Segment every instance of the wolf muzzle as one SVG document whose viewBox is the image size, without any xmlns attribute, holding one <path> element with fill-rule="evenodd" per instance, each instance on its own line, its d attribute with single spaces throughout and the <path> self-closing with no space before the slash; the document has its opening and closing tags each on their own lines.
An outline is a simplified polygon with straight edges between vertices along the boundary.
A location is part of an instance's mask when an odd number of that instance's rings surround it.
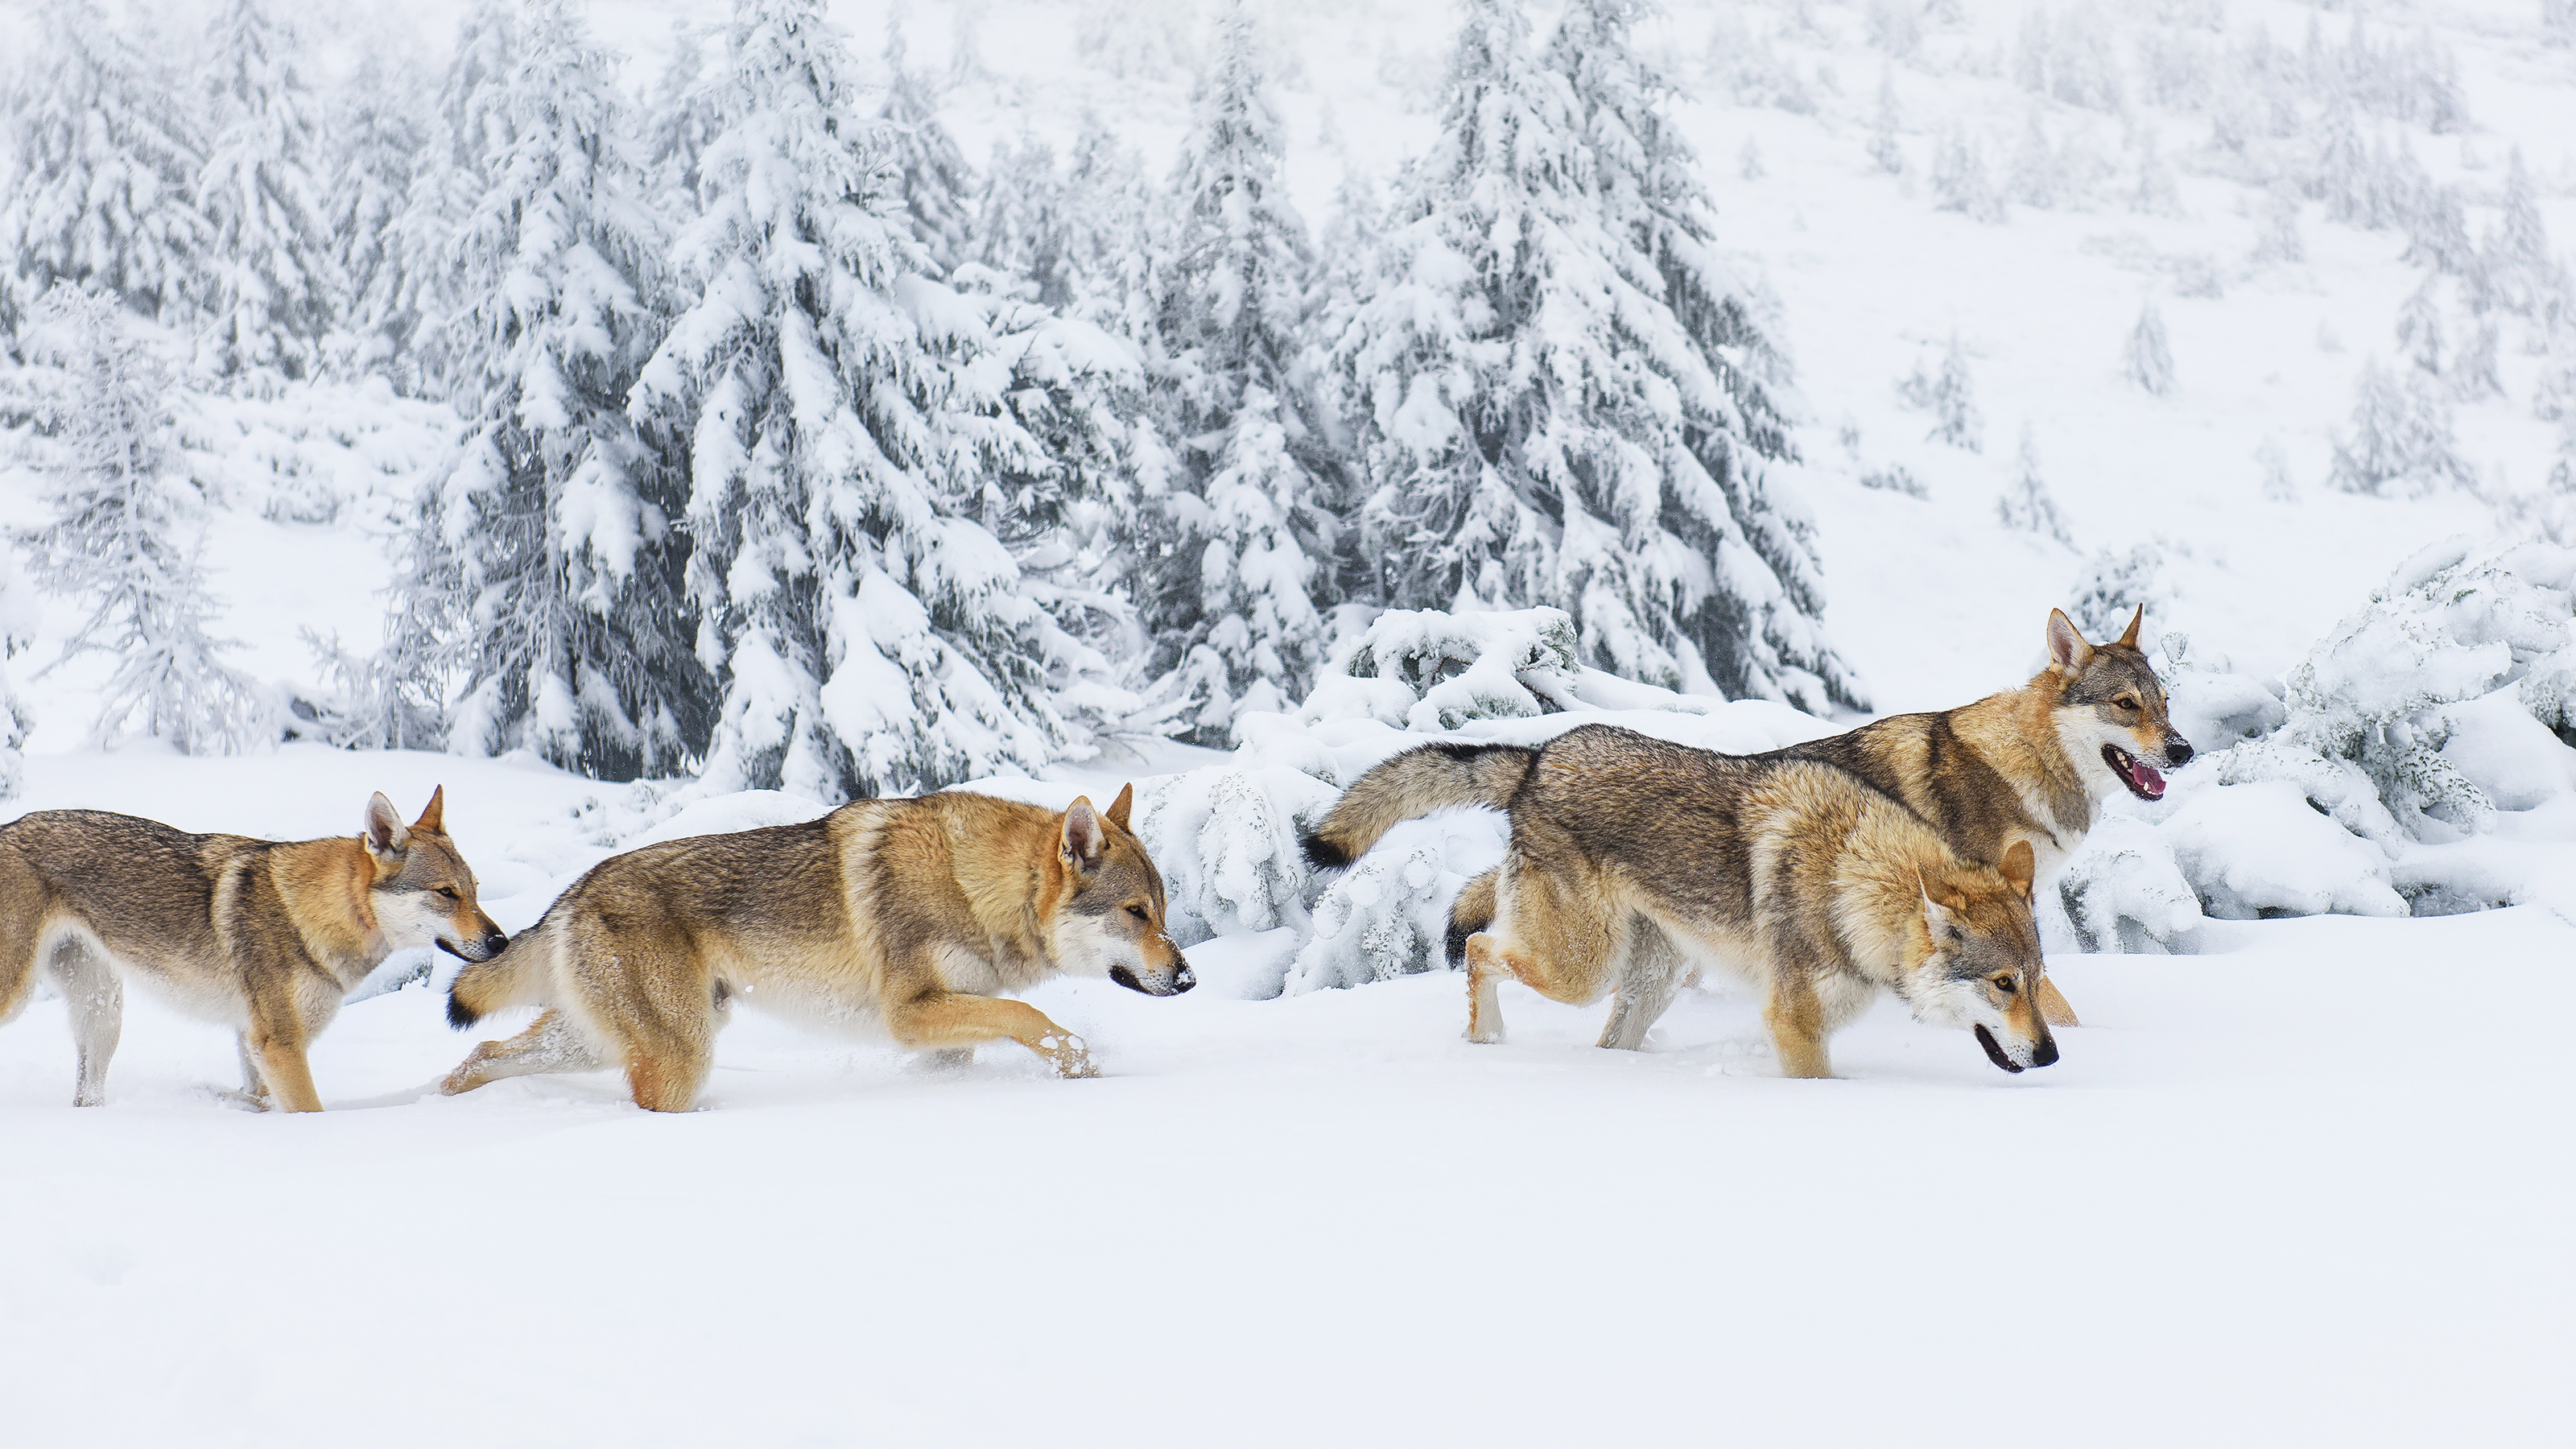
<svg viewBox="0 0 2576 1449">
<path fill-rule="evenodd" d="M 1164 982 L 1151 984 L 1141 979 L 1124 964 L 1110 968 L 1109 976 L 1112 981 L 1128 989 L 1152 996 L 1170 996 L 1189 992 L 1197 983 L 1195 975 L 1184 958 L 1177 958 L 1174 970 Z"/>
<path fill-rule="evenodd" d="M 2023 1065 L 2014 1061 L 2003 1049 L 1987 1027 L 1980 1023 L 1974 1026 L 1973 1031 L 1978 1042 L 1994 1065 L 2008 1072 L 2017 1074 L 2027 1069 Z M 2055 1064 L 2059 1059 L 2060 1053 L 2052 1035 L 2042 1034 L 2033 1050 L 2032 1066 L 2043 1067 Z"/>
<path fill-rule="evenodd" d="M 498 955 L 507 945 L 510 938 L 504 933 L 496 929 L 465 947 L 459 947 L 440 937 L 436 942 L 437 948 L 468 962 L 480 962 L 487 961 Z"/>
</svg>

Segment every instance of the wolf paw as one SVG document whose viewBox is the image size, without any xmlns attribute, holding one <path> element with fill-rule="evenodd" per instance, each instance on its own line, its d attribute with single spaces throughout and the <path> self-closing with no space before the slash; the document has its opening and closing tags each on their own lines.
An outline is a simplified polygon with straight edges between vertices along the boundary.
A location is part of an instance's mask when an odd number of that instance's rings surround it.
<svg viewBox="0 0 2576 1449">
<path fill-rule="evenodd" d="M 1056 1032 L 1040 1038 L 1037 1045 L 1040 1054 L 1047 1059 L 1059 1077 L 1070 1079 L 1097 1077 L 1099 1073 L 1082 1038 L 1068 1032 Z"/>
</svg>

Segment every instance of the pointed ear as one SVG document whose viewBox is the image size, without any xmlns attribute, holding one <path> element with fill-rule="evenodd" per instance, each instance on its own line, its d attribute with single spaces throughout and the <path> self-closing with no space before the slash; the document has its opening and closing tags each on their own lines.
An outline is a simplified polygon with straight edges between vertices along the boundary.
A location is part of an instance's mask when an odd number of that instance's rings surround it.
<svg viewBox="0 0 2576 1449">
<path fill-rule="evenodd" d="M 1129 830 L 1131 810 L 1133 799 L 1133 782 L 1126 784 L 1105 813 L 1105 818 L 1112 824 L 1123 830 Z"/>
<path fill-rule="evenodd" d="M 1102 821 L 1087 797 L 1079 797 L 1066 812 L 1063 822 L 1060 848 L 1067 863 L 1086 872 L 1099 864 L 1105 849 L 1105 836 Z"/>
<path fill-rule="evenodd" d="M 2047 645 L 2052 666 L 2060 673 L 2070 676 L 2080 671 L 2089 661 L 2094 650 L 2062 611 L 2053 609 L 2047 627 Z"/>
<path fill-rule="evenodd" d="M 2032 898 L 2035 872 L 2035 854 L 2028 840 L 2016 840 L 2006 851 L 2000 864 L 2000 872 L 2007 881 L 2028 900 Z"/>
<path fill-rule="evenodd" d="M 2143 603 L 2136 607 L 2131 623 L 2117 642 L 2124 647 L 2136 648 L 2143 619 Z"/>
<path fill-rule="evenodd" d="M 443 785 L 434 788 L 432 797 L 410 828 L 414 830 L 431 834 L 444 834 L 443 825 Z"/>
<path fill-rule="evenodd" d="M 368 803 L 365 814 L 364 841 L 369 851 L 379 856 L 400 854 L 407 848 L 409 833 L 403 825 L 393 804 L 382 792 L 375 792 Z"/>
<path fill-rule="evenodd" d="M 1935 929 L 1936 933 L 1942 928 L 1955 924 L 1952 912 L 1939 901 L 1935 900 L 1929 890 L 1928 884 L 1918 866 L 1916 872 L 1919 892 L 1922 900 L 1923 915 L 1927 923 Z"/>
</svg>

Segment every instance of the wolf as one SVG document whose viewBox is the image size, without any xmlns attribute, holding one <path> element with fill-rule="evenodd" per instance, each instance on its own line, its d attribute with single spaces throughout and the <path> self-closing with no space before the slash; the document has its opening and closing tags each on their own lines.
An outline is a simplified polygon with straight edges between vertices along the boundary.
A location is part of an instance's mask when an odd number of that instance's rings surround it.
<svg viewBox="0 0 2576 1449">
<path fill-rule="evenodd" d="M 37 811 L 0 828 L 0 1023 L 22 1010 L 40 964 L 69 1001 L 77 1057 L 75 1106 L 101 1105 L 106 1073 L 121 1034 L 124 983 L 134 981 L 188 1014 L 232 1027 L 237 1034 L 247 1097 L 293 1112 L 322 1110 L 307 1060 L 308 1045 L 332 1020 L 348 994 L 395 950 L 436 946 L 473 963 L 501 953 L 508 938 L 479 907 L 475 877 L 443 827 L 443 786 L 408 828 L 382 792 L 368 800 L 360 835 L 282 844 L 227 834 L 188 834 L 150 820 L 100 811 Z"/>
<path fill-rule="evenodd" d="M 2056 1062 L 2059 1050 L 2034 1001 L 2045 971 L 2032 912 L 2033 851 L 2017 843 L 1992 867 L 1960 859 L 1905 805 L 1846 770 L 1820 760 L 1720 755 L 1606 725 L 1584 725 L 1538 748 L 1454 742 L 1420 746 L 1376 766 L 1351 787 L 1305 844 L 1309 858 L 1328 867 L 1355 859 L 1397 822 L 1451 806 L 1483 805 L 1508 812 L 1511 842 L 1496 875 L 1492 914 L 1464 939 L 1471 1042 L 1504 1039 L 1496 986 L 1508 977 L 1570 1005 L 1613 999 L 1599 1045 L 1634 1050 L 1690 974 L 1709 965 L 1732 971 L 1766 993 L 1764 1013 L 1784 1076 L 1830 1077 L 1829 1036 L 1883 991 L 1892 991 L 1926 1024 L 1970 1029 L 1992 1063 L 2011 1073 Z"/>
<path fill-rule="evenodd" d="M 2039 878 L 2050 878 L 2087 835 L 2103 801 L 2124 790 L 2145 801 L 2160 799 L 2166 787 L 2161 770 L 2181 767 L 2194 757 L 2194 746 L 2173 728 L 2162 684 L 2138 645 L 2143 606 L 2117 641 L 2091 645 L 2062 611 L 2052 610 L 2044 632 L 2049 663 L 2025 685 L 1946 712 L 1891 716 L 1849 732 L 1789 747 L 1764 758 L 1813 760 L 1842 768 L 1902 802 L 1938 832 L 1951 850 L 1965 861 L 1994 867 L 2016 843 L 2032 848 Z M 1490 873 L 1470 883 L 1452 909 L 1451 965 L 1461 965 L 1463 942 L 1493 914 L 1495 877 Z M 2039 1002 L 2051 1026 L 2078 1026 L 2078 1016 L 2054 983 L 2042 982 Z"/>
<path fill-rule="evenodd" d="M 1085 1042 L 1029 1004 L 1006 997 L 1058 974 L 1101 977 L 1154 997 L 1190 991 L 1196 977 L 1167 930 L 1165 883 L 1129 824 L 1132 784 L 1102 813 L 1084 796 L 1063 812 L 966 792 L 852 802 L 812 822 L 676 840 L 611 857 L 582 876 L 497 958 L 461 970 L 449 991 L 449 1021 L 461 1030 L 508 1006 L 541 1005 L 542 1015 L 516 1038 L 480 1044 L 440 1086 L 451 1096 L 515 1074 L 621 1068 L 637 1106 L 665 1112 L 691 1108 L 711 1067 L 713 1042 L 735 1000 L 832 1029 L 880 1024 L 904 1047 L 962 1057 L 980 1042 L 1013 1039 L 1068 1078 L 1096 1074 Z"/>
</svg>

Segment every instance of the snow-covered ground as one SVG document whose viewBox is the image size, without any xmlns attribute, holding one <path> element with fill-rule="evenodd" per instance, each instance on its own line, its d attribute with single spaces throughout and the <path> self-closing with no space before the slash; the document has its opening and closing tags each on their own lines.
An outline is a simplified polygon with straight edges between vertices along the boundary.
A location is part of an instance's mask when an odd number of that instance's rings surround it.
<svg viewBox="0 0 2576 1449">
<path fill-rule="evenodd" d="M 2575 1318 L 2565 1034 L 2576 1009 L 2576 926 L 2532 907 L 2412 922 L 2331 918 L 2234 924 L 2200 957 L 2058 957 L 2051 970 L 2088 1017 L 2054 1069 L 2006 1078 L 1967 1042 L 1882 1007 L 1836 1042 L 1840 1082 L 1778 1081 L 1749 1000 L 1688 993 L 1638 1055 L 1592 1050 L 1598 1018 L 1507 987 L 1510 1045 L 1464 1044 L 1459 978 L 1443 973 L 1268 1002 L 1231 990 L 1289 942 L 1243 935 L 1195 948 L 1199 992 L 1155 1001 L 1097 983 L 1057 983 L 1036 1000 L 1095 1044 L 1108 1076 L 1061 1083 L 1009 1048 L 948 1075 L 746 1017 L 725 1037 L 704 1112 L 647 1118 L 610 1075 L 509 1081 L 456 1100 L 423 1095 L 465 1048 L 418 988 L 353 1005 L 313 1053 L 329 1113 L 300 1121 L 236 1112 L 207 1093 L 235 1069 L 224 1034 L 136 1005 L 103 1111 L 69 1110 L 70 1043 L 50 1002 L 0 1033 L 0 1140 L 9 1144 L 0 1346 L 13 1440 L 30 1444 L 609 1444 L 1543 1442 L 2360 1444 L 2562 1443 L 2576 1403 L 2563 1370 Z M 501 890 L 496 841 L 545 827 L 565 792 L 498 767 L 400 756 L 364 762 L 398 791 L 443 776 L 461 843 Z M 326 830 L 352 773 L 295 756 L 237 769 L 173 812 Z"/>
<path fill-rule="evenodd" d="M 419 986 L 354 1003 L 312 1053 L 328 1113 L 301 1121 L 238 1111 L 210 1091 L 236 1072 L 229 1035 L 133 998 L 105 1109 L 73 1111 L 63 1009 L 46 1000 L 0 1032 L 0 1141 L 10 1144 L 0 1261 L 0 1354 L 12 1435 L 29 1444 L 902 1443 L 1702 1442 L 1976 1444 L 2038 1435 L 2091 1444 L 2561 1443 L 2576 1405 L 2562 1368 L 2576 1323 L 2566 1030 L 2576 1006 L 2576 924 L 2537 906 L 2429 919 L 2212 922 L 2196 956 L 2053 956 L 2051 970 L 2087 1018 L 2055 1068 L 2007 1078 L 1967 1041 L 1881 1006 L 1835 1042 L 1838 1082 L 1779 1081 L 1751 999 L 1688 992 L 1636 1055 L 1593 1050 L 1600 1017 L 1506 987 L 1509 1045 L 1465 1044 L 1461 979 L 1444 971 L 1278 1000 L 1244 1000 L 1300 942 L 1294 929 L 1235 933 L 1191 948 L 1201 989 L 1162 1001 L 1093 982 L 1051 984 L 1036 1001 L 1093 1043 L 1107 1076 L 1063 1083 L 1008 1046 L 950 1073 L 743 1014 L 724 1038 L 702 1112 L 664 1119 L 635 1112 L 614 1074 L 512 1080 L 453 1100 L 429 1092 L 468 1047 Z M 252 760 L 36 757 L 27 804 L 79 802 L 288 836 L 347 829 L 370 787 L 413 805 L 435 781 L 496 918 L 521 928 L 615 826 L 588 783 L 506 763 L 296 747 Z M 1030 788 L 1048 799 L 1116 784 L 1088 775 Z M 781 807 L 737 798 L 696 807 L 772 819 Z"/>
</svg>

